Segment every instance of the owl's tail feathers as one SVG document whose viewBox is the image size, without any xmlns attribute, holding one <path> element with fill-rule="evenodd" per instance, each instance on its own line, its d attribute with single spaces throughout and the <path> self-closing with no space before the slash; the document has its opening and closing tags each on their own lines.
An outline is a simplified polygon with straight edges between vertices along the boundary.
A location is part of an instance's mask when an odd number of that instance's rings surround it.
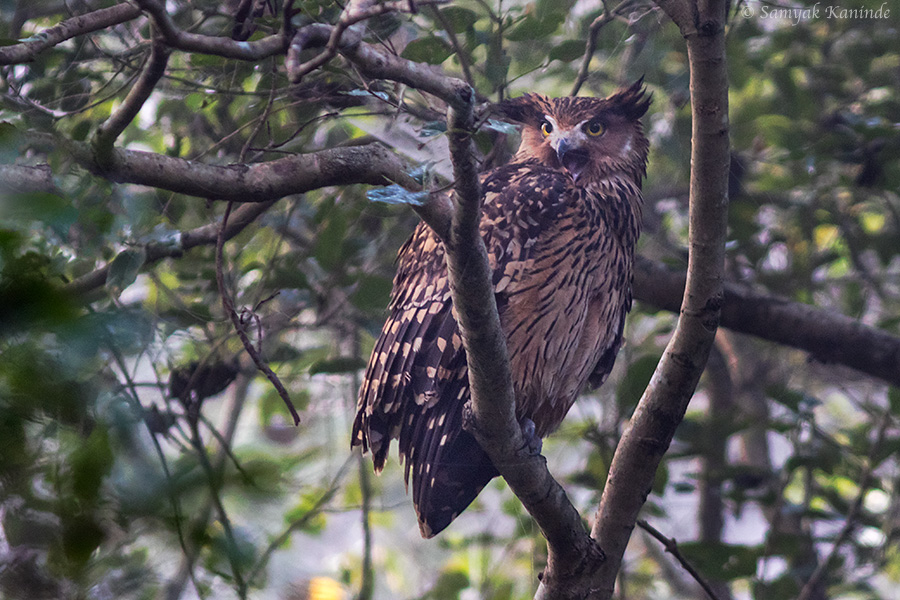
<svg viewBox="0 0 900 600">
<path fill-rule="evenodd" d="M 449 525 L 475 498 L 491 479 L 500 475 L 485 452 L 468 432 L 461 430 L 450 447 L 439 453 L 436 462 L 427 467 L 422 474 L 413 469 L 413 500 L 418 516 L 420 531 L 424 538 L 434 537 Z"/>
</svg>

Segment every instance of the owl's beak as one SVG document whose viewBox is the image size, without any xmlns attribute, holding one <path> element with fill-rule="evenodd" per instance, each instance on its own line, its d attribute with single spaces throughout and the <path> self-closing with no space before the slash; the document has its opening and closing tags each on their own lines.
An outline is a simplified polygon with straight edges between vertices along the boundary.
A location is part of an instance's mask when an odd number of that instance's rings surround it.
<svg viewBox="0 0 900 600">
<path fill-rule="evenodd" d="M 589 160 L 588 154 L 578 141 L 574 142 L 568 138 L 564 138 L 560 139 L 556 148 L 557 155 L 561 164 L 572 176 L 576 182 L 579 176 L 586 166 Z"/>
</svg>

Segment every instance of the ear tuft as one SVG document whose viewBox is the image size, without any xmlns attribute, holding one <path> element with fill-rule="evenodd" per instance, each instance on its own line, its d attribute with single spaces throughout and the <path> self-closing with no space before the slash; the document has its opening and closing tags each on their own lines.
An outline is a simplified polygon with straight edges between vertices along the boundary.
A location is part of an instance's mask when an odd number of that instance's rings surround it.
<svg viewBox="0 0 900 600">
<path fill-rule="evenodd" d="M 527 93 L 516 98 L 509 99 L 495 105 L 494 110 L 502 119 L 522 124 L 536 124 L 542 120 L 547 111 L 545 107 L 549 106 L 550 102 L 548 98 L 540 94 L 532 93 Z"/>
<path fill-rule="evenodd" d="M 643 76 L 629 87 L 620 90 L 607 99 L 610 105 L 623 113 L 629 120 L 638 120 L 646 113 L 652 101 L 652 93 L 648 93 L 643 83 Z"/>
</svg>

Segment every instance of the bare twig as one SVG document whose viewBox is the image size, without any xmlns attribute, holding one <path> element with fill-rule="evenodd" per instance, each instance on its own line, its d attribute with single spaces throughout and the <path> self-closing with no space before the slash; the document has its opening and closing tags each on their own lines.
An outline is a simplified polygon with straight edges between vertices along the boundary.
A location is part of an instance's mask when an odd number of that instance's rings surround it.
<svg viewBox="0 0 900 600">
<path fill-rule="evenodd" d="M 802 588 L 797 600 L 810 600 L 823 581 L 826 574 L 841 548 L 847 541 L 858 524 L 857 517 L 862 509 L 866 494 L 870 491 L 872 473 L 877 465 L 876 458 L 880 452 L 885 439 L 887 430 L 892 420 L 890 407 L 885 410 L 880 419 L 874 440 L 870 447 L 866 463 L 859 477 L 858 492 L 847 514 L 844 525 L 834 540 L 830 551 L 827 556 L 820 561 L 815 570 Z"/>
<path fill-rule="evenodd" d="M 97 31 L 140 17 L 141 9 L 127 1 L 113 6 L 70 18 L 50 28 L 33 35 L 28 39 L 20 43 L 0 48 L 0 65 L 17 64 L 33 61 L 38 54 L 67 40 L 78 36 Z"/>
<path fill-rule="evenodd" d="M 637 521 L 637 525 L 646 531 L 657 540 L 662 543 L 667 552 L 671 554 L 703 589 L 711 600 L 720 600 L 714 592 L 709 584 L 681 553 L 676 540 L 667 537 L 647 522 L 646 520 L 641 519 Z"/>
<path fill-rule="evenodd" d="M 475 81 L 472 75 L 469 55 L 462 46 L 451 25 L 443 14 L 437 7 L 431 6 L 430 12 L 434 18 L 441 25 L 448 37 L 452 47 L 459 62 L 465 80 L 470 86 L 475 87 Z"/>
<path fill-rule="evenodd" d="M 602 28 L 608 23 L 615 19 L 616 11 L 611 11 L 606 0 L 603 0 L 603 12 L 591 23 L 588 33 L 588 37 L 584 54 L 570 95 L 576 96 L 588 77 L 590 64 L 597 46 L 597 39 Z M 630 4 L 630 0 L 626 0 L 616 9 L 620 11 L 623 5 Z"/>
<path fill-rule="evenodd" d="M 271 541 L 252 569 L 247 580 L 251 583 L 259 577 L 274 552 L 283 546 L 293 532 L 305 526 L 314 518 L 322 513 L 327 505 L 341 488 L 341 484 L 351 464 L 358 459 L 352 455 L 347 458 L 333 478 L 328 488 L 304 514 L 290 523 L 284 531 Z"/>
<path fill-rule="evenodd" d="M 226 208 L 220 228 L 216 243 L 216 280 L 224 311 L 231 320 L 236 331 L 245 349 L 257 367 L 270 381 L 286 405 L 290 412 L 295 425 L 299 425 L 300 417 L 287 391 L 276 374 L 272 370 L 260 355 L 247 335 L 244 325 L 234 307 L 233 302 L 225 285 L 223 259 L 223 248 L 226 235 L 227 222 L 234 203 L 229 202 Z"/>
</svg>

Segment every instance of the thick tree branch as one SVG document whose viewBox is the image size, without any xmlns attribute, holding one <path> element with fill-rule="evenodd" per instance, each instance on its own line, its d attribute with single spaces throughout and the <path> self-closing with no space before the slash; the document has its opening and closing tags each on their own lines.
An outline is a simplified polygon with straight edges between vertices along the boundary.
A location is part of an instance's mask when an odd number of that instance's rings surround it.
<svg viewBox="0 0 900 600">
<path fill-rule="evenodd" d="M 376 185 L 398 184 L 408 189 L 415 190 L 422 188 L 408 173 L 408 165 L 384 146 L 376 144 L 328 149 L 313 153 L 296 155 L 263 163 L 220 165 L 212 165 L 154 153 L 117 149 L 112 150 L 109 163 L 101 166 L 97 162 L 89 144 L 64 141 L 51 135 L 29 133 L 31 142 L 51 149 L 60 144 L 78 164 L 92 173 L 118 183 L 131 183 L 204 198 L 242 203 L 268 201 L 329 186 L 362 183 Z"/>
<path fill-rule="evenodd" d="M 633 415 L 630 428 L 623 436 L 615 453 L 592 532 L 594 538 L 600 540 L 609 560 L 597 572 L 590 598 L 605 599 L 612 597 L 616 577 L 637 516 L 651 487 L 657 467 L 683 416 L 706 362 L 716 332 L 723 296 L 722 287 L 727 211 L 727 181 L 729 162 L 727 75 L 725 59 L 724 28 L 726 13 L 724 0 L 665 0 L 659 4 L 676 22 L 687 41 L 691 80 L 692 132 L 689 255 L 688 275 L 678 326 L 649 385 Z M 693 15 L 687 22 L 685 14 Z"/>
<path fill-rule="evenodd" d="M 826 363 L 841 364 L 900 387 L 900 338 L 841 314 L 752 290 L 747 286 L 729 282 L 724 285 L 724 301 L 719 322 L 723 327 L 808 352 L 813 359 Z M 637 257 L 635 272 L 634 290 L 636 299 L 666 310 L 678 311 L 685 284 L 685 274 L 645 258 Z"/>
<path fill-rule="evenodd" d="M 0 48 L 0 65 L 19 64 L 32 61 L 38 54 L 67 40 L 78 36 L 97 31 L 137 18 L 141 13 L 140 8 L 128 2 L 124 2 L 111 7 L 101 9 L 65 20 L 57 25 L 34 35 L 20 43 Z"/>
<path fill-rule="evenodd" d="M 543 578 L 543 588 L 556 600 L 583 597 L 583 591 L 570 589 L 568 582 L 571 576 L 594 570 L 603 560 L 603 554 L 587 534 L 579 514 L 547 468 L 545 459 L 539 454 L 529 451 L 516 418 L 515 399 L 504 331 L 500 323 L 492 282 L 491 270 L 480 229 L 482 199 L 472 137 L 475 126 L 474 114 L 475 94 L 469 86 L 453 79 L 451 83 L 458 90 L 455 96 L 448 97 L 448 139 L 454 171 L 454 206 L 449 234 L 444 239 L 453 302 L 466 351 L 471 395 L 464 426 L 471 431 L 513 491 L 537 523 L 548 543 L 548 565 Z"/>
<path fill-rule="evenodd" d="M 53 178 L 53 174 L 49 165 L 42 164 L 34 166 L 12 165 L 0 165 L 0 192 L 23 193 L 44 192 L 63 196 Z"/>
</svg>

